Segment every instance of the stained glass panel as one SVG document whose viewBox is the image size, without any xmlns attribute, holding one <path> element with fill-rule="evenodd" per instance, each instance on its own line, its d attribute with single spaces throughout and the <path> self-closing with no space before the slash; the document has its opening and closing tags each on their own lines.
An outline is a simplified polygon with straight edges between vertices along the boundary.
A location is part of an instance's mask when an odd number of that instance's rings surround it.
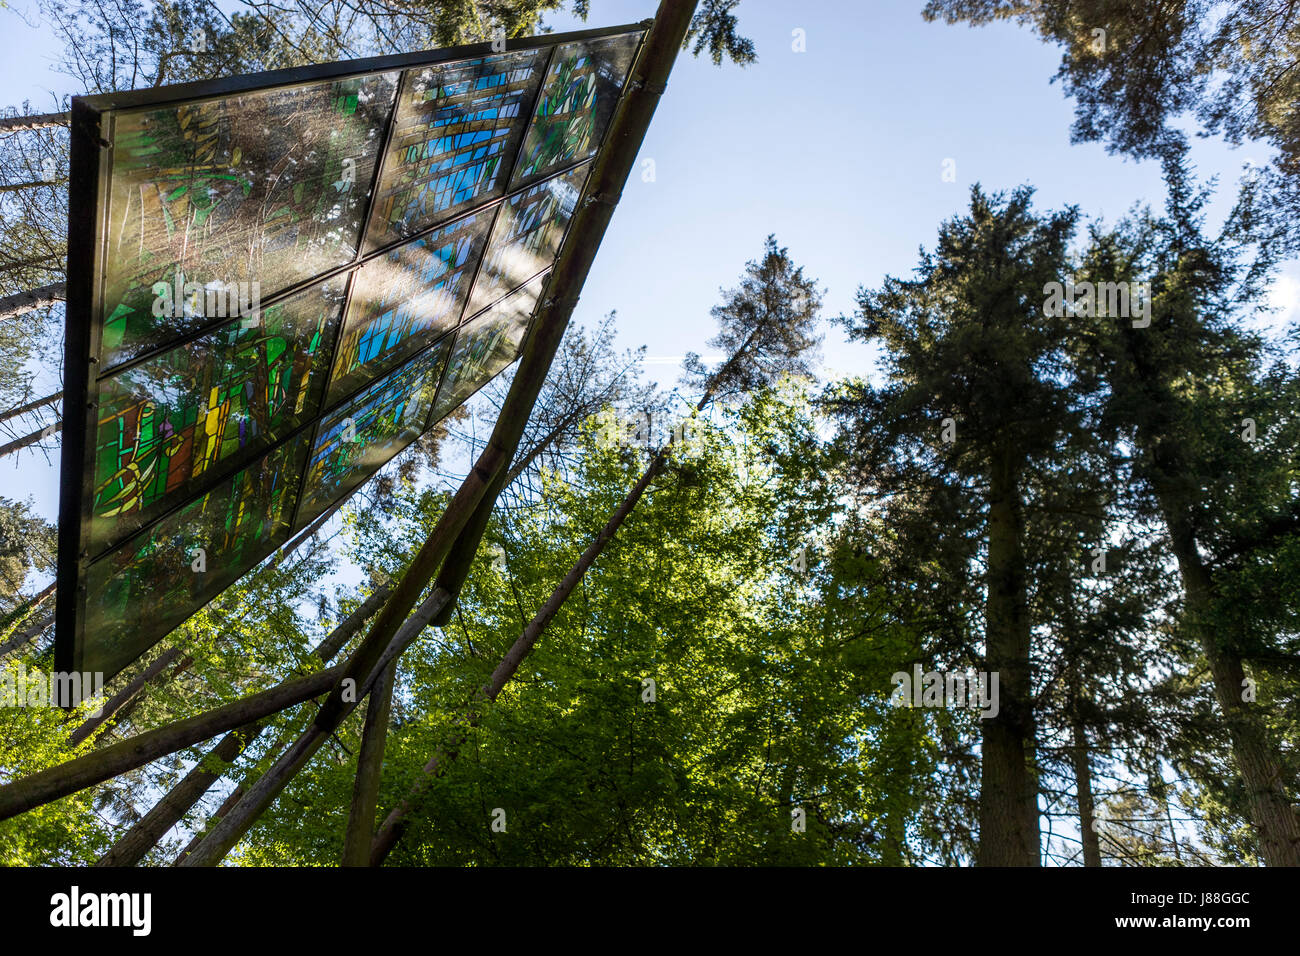
<svg viewBox="0 0 1300 956">
<path fill-rule="evenodd" d="M 471 203 L 495 198 L 503 192 L 511 161 L 517 154 L 528 110 L 535 96 L 548 51 L 533 50 L 458 62 L 405 72 L 396 110 L 392 138 L 386 152 L 367 235 L 367 248 L 372 250 L 413 235 Z"/>
<path fill-rule="evenodd" d="M 590 171 L 590 164 L 585 164 L 563 175 L 541 182 L 507 198 L 500 208 L 467 311 L 470 315 L 483 309 L 533 276 L 550 267 L 554 261 Z"/>
<path fill-rule="evenodd" d="M 391 112 L 398 73 L 388 73 L 115 114 L 102 307 L 101 368 L 135 357 L 223 317 L 253 311 L 261 300 L 355 258 L 377 157 Z"/>
<path fill-rule="evenodd" d="M 618 101 L 640 39 L 641 34 L 626 34 L 601 40 L 564 44 L 556 50 L 535 109 L 512 180 L 512 187 L 530 178 L 545 175 L 558 167 L 595 155 Z"/>
<path fill-rule="evenodd" d="M 466 47 L 311 66 L 290 71 L 72 98 L 65 381 L 68 407 L 85 413 L 66 416 L 60 494 L 56 667 L 116 672 L 357 486 L 512 361 L 570 224 L 645 27 L 636 26 L 511 42 L 507 53 Z"/>
<path fill-rule="evenodd" d="M 516 359 L 536 303 L 545 283 L 546 276 L 540 276 L 458 330 L 446 376 L 434 410 L 433 420 L 437 421 L 468 398 Z"/>
<path fill-rule="evenodd" d="M 319 425 L 309 460 L 302 502 L 295 522 L 301 525 L 314 519 L 339 498 L 358 485 L 421 434 L 425 429 L 448 349 L 448 342 L 444 340 L 368 388 L 324 418 Z"/>
<path fill-rule="evenodd" d="M 92 564 L 87 572 L 86 631 L 95 638 L 86 642 L 81 670 L 102 671 L 109 678 L 277 547 L 287 536 L 306 444 L 305 436 L 286 443 L 193 502 L 142 532 L 139 536 Z"/>
<path fill-rule="evenodd" d="M 491 210 L 470 215 L 368 262 L 357 272 L 332 372 L 328 406 L 390 370 L 452 328 L 459 322 L 493 215 Z"/>
<path fill-rule="evenodd" d="M 188 343 L 111 376 L 100 382 L 94 472 L 94 498 L 89 531 L 91 554 L 117 541 L 194 491 L 205 475 L 227 462 L 246 461 L 317 414 L 343 301 L 345 279 L 336 278 L 227 324 Z"/>
</svg>

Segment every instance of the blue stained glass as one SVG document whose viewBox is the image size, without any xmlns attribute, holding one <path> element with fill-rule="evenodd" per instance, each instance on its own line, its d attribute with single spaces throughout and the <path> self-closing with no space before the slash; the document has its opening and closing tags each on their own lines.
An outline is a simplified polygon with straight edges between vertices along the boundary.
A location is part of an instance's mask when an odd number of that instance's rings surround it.
<svg viewBox="0 0 1300 956">
<path fill-rule="evenodd" d="M 384 161 L 367 234 L 367 248 L 373 250 L 414 235 L 471 202 L 492 199 L 504 192 L 508 158 L 516 154 L 523 135 L 523 109 L 535 96 L 546 60 L 545 51 L 524 51 L 406 71 L 403 77 L 390 146 Z"/>
<path fill-rule="evenodd" d="M 462 218 L 366 262 L 356 274 L 335 357 L 327 399 L 329 407 L 368 382 L 391 369 L 454 328 L 460 319 L 494 211 L 486 210 Z"/>
</svg>

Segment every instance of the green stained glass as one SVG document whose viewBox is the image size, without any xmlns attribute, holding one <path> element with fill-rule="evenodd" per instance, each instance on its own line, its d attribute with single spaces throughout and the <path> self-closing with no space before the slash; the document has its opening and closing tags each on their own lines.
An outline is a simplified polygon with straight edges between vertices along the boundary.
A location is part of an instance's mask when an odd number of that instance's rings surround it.
<svg viewBox="0 0 1300 956">
<path fill-rule="evenodd" d="M 530 50 L 407 71 L 403 76 L 391 140 L 385 156 L 368 229 L 367 248 L 376 249 L 415 234 L 469 204 L 495 198 L 503 192 L 546 61 L 547 51 Z"/>
<path fill-rule="evenodd" d="M 428 425 L 429 414 L 448 350 L 445 339 L 369 387 L 321 420 L 309 459 L 302 503 L 295 521 L 300 525 L 312 520 L 366 479 L 420 435 Z"/>
<path fill-rule="evenodd" d="M 546 276 L 540 276 L 458 330 L 443 385 L 434 408 L 433 420 L 437 421 L 468 398 L 516 359 L 534 309 L 545 283 Z"/>
<path fill-rule="evenodd" d="M 492 218 L 492 211 L 477 212 L 368 262 L 356 273 L 332 374 L 328 402 L 330 406 L 391 369 L 456 326 L 462 313 Z"/>
<path fill-rule="evenodd" d="M 591 169 L 590 164 L 585 164 L 567 173 L 536 184 L 506 198 L 499 211 L 467 311 L 471 315 L 485 308 L 496 300 L 553 264 Z"/>
<path fill-rule="evenodd" d="M 106 680 L 209 601 L 286 539 L 307 443 L 302 436 L 279 447 L 206 494 L 168 516 L 91 565 L 87 573 L 86 631 L 95 638 L 86 644 L 81 669 L 104 672 Z"/>
<path fill-rule="evenodd" d="M 618 101 L 641 37 L 637 33 L 562 45 L 556 50 L 541 91 L 532 121 L 526 135 L 512 180 L 512 187 L 527 179 L 545 175 L 559 167 L 595 155 Z"/>
<path fill-rule="evenodd" d="M 392 110 L 398 74 L 390 73 L 254 92 L 162 108 L 135 109 L 114 114 L 102 299 L 101 368 L 141 355 L 228 315 L 246 315 L 262 300 L 355 258 L 376 160 Z"/>
<path fill-rule="evenodd" d="M 317 413 L 343 301 L 344 280 L 338 277 L 248 316 L 232 320 L 216 330 L 100 381 L 94 468 L 94 499 L 89 530 L 90 551 L 95 554 L 194 493 L 208 474 L 248 461 Z"/>
</svg>

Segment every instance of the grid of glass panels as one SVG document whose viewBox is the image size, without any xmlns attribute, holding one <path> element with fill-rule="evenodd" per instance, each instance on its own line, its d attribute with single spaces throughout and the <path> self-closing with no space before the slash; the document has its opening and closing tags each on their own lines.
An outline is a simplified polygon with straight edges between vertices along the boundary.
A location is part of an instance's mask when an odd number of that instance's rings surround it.
<svg viewBox="0 0 1300 956">
<path fill-rule="evenodd" d="M 448 342 L 443 340 L 383 379 L 371 385 L 324 418 L 319 425 L 303 483 L 299 520 L 305 522 L 313 520 L 341 496 L 357 486 L 424 431 L 445 363 Z"/>
<path fill-rule="evenodd" d="M 114 374 L 99 382 L 94 467 L 94 495 L 89 533 L 91 554 L 98 554 L 152 518 L 225 461 L 247 461 L 318 414 L 344 297 L 345 280 L 335 277 L 245 318 L 237 318 L 176 348 Z"/>
<path fill-rule="evenodd" d="M 471 314 L 479 311 L 546 268 L 555 258 L 590 171 L 590 164 L 584 164 L 566 174 L 560 174 L 507 197 L 500 208 L 468 308 Z"/>
<path fill-rule="evenodd" d="M 114 106 L 112 94 L 83 101 L 100 104 L 104 140 L 93 150 L 74 145 L 74 175 L 100 179 L 91 324 L 87 401 L 94 412 L 82 453 L 75 652 L 63 660 L 110 677 L 340 499 L 516 359 L 549 270 L 559 251 L 644 32 L 639 29 L 578 41 L 167 103 Z M 60 618 L 59 647 L 69 640 Z"/>
<path fill-rule="evenodd" d="M 539 276 L 486 311 L 465 323 L 457 334 L 447 371 L 434 408 L 434 419 L 439 420 L 507 367 L 517 357 L 532 314 L 545 282 L 545 276 Z"/>
</svg>

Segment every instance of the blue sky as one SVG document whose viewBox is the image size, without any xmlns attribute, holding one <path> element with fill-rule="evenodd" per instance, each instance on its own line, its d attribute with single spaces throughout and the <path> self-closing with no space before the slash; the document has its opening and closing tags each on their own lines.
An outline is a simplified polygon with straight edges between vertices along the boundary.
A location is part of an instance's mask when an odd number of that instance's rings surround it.
<svg viewBox="0 0 1300 956">
<path fill-rule="evenodd" d="M 1078 203 L 1085 216 L 1118 219 L 1135 203 L 1161 204 L 1159 167 L 1107 155 L 1101 146 L 1069 144 L 1073 105 L 1050 80 L 1060 52 L 1013 23 L 981 28 L 926 23 L 920 16 L 922 1 L 745 0 L 738 9 L 742 31 L 756 42 L 759 63 L 746 68 L 681 57 L 586 285 L 575 319 L 588 324 L 617 309 L 622 344 L 648 346 L 648 376 L 668 385 L 676 378 L 676 359 L 689 350 L 705 352 L 714 328 L 708 312 L 771 233 L 826 288 L 825 315 L 852 312 L 855 289 L 913 269 L 919 245 L 932 246 L 939 222 L 965 208 L 974 181 L 993 191 L 1033 184 L 1039 209 Z M 48 108 L 51 92 L 67 91 L 67 78 L 49 69 L 61 53 L 32 7 L 20 21 L 21 5 L 0 11 L 7 51 L 0 65 L 5 102 Z M 5 494 L 35 495 L 42 513 L 54 518 L 57 470 L 26 454 L 18 472 L 6 461 Z M 1265 146 L 1232 148 L 1212 139 L 1196 143 L 1192 157 L 1202 173 L 1233 184 L 1246 160 L 1266 161 Z M 868 370 L 869 352 L 827 328 L 824 377 Z M 656 0 L 592 0 L 589 27 L 636 21 L 654 14 Z M 1275 322 L 1300 319 L 1300 271 L 1293 262 L 1275 288 L 1275 302 L 1288 308 Z M 546 20 L 556 31 L 583 27 L 567 14 Z M 942 180 L 944 160 L 955 162 L 955 183 Z M 806 52 L 792 50 L 794 30 L 803 30 Z"/>
</svg>

